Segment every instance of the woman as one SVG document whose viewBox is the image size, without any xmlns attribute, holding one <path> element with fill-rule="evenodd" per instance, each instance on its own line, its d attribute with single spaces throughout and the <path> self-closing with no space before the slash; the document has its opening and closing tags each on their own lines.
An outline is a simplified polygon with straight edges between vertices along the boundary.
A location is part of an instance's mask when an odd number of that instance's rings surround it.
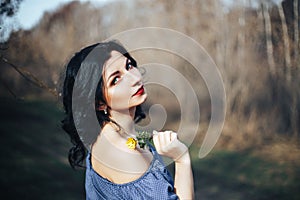
<svg viewBox="0 0 300 200">
<path fill-rule="evenodd" d="M 69 161 L 72 167 L 81 166 L 86 157 L 86 179 L 85 183 L 86 193 L 86 199 L 94 200 L 101 199 L 161 199 L 193 199 L 193 180 L 190 157 L 186 146 L 177 139 L 177 134 L 171 131 L 165 131 L 161 132 L 153 131 L 153 140 L 155 148 L 148 142 L 148 148 L 144 149 L 135 144 L 137 133 L 133 124 L 146 117 L 140 107 L 147 97 L 142 80 L 142 76 L 137 67 L 136 62 L 127 52 L 123 46 L 113 41 L 90 45 L 74 55 L 67 66 L 63 90 L 63 100 L 66 116 L 62 122 L 63 128 L 69 135 L 74 146 L 69 153 Z M 75 125 L 82 118 L 74 115 L 74 103 L 77 93 L 73 91 L 76 78 L 80 79 L 76 82 L 82 92 L 87 89 L 85 82 L 92 81 L 91 77 L 85 75 L 77 77 L 80 69 L 87 66 L 93 66 L 101 72 L 95 91 L 94 108 L 101 129 L 89 148 L 85 145 Z M 175 160 L 175 183 L 165 167 L 159 154 Z M 96 61 L 89 58 L 92 53 Z M 94 72 L 90 74 L 100 74 Z"/>
</svg>

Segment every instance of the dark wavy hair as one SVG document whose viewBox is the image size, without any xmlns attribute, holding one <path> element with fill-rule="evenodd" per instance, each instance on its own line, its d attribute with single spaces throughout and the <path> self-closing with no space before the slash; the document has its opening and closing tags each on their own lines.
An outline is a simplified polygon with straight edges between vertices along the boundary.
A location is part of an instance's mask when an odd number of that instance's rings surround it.
<svg viewBox="0 0 300 200">
<path fill-rule="evenodd" d="M 70 164 L 72 168 L 79 167 L 84 167 L 83 163 L 87 154 L 87 150 L 76 129 L 73 116 L 72 107 L 72 97 L 75 80 L 80 67 L 90 52 L 96 47 L 101 50 L 99 52 L 101 59 L 100 63 L 97 64 L 102 67 L 105 63 L 111 56 L 111 51 L 115 50 L 119 52 L 132 61 L 133 65 L 136 66 L 136 62 L 130 55 L 122 45 L 116 41 L 110 41 L 108 42 L 98 43 L 86 47 L 81 50 L 73 55 L 69 62 L 66 66 L 65 77 L 63 85 L 63 93 L 62 91 L 63 104 L 65 112 L 65 116 L 62 122 L 62 127 L 65 132 L 69 135 L 71 142 L 73 146 L 69 151 L 68 159 Z M 104 88 L 102 76 L 99 81 L 96 89 L 95 98 L 95 110 L 96 114 L 100 127 L 103 127 L 106 123 L 111 122 L 115 123 L 117 125 L 110 117 L 109 112 L 109 106 L 108 108 L 107 114 L 98 109 L 101 103 L 107 105 L 107 103 L 104 94 Z M 134 120 L 137 122 L 146 117 L 140 105 L 135 108 L 136 109 Z"/>
</svg>

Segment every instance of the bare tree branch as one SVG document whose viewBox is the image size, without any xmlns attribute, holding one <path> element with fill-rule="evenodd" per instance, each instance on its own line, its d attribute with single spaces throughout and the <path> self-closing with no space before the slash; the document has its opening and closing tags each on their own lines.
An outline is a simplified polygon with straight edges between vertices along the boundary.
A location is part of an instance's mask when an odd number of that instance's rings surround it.
<svg viewBox="0 0 300 200">
<path fill-rule="evenodd" d="M 44 82 L 40 80 L 34 75 L 28 71 L 23 68 L 17 66 L 10 62 L 5 58 L 2 56 L 1 55 L 1 60 L 7 64 L 20 74 L 23 78 L 32 84 L 36 86 L 46 90 L 50 93 L 56 97 L 58 96 L 56 89 L 49 88 Z"/>
<path fill-rule="evenodd" d="M 2 84 L 7 90 L 15 99 L 19 99 L 17 96 L 9 87 L 4 81 L 0 79 L 1 84 Z"/>
</svg>

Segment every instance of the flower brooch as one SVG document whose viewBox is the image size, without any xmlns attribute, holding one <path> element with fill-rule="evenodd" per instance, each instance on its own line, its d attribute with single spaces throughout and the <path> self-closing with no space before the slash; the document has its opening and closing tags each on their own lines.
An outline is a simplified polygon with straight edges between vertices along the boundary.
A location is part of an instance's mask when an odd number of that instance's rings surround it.
<svg viewBox="0 0 300 200">
<path fill-rule="evenodd" d="M 152 134 L 146 131 L 142 131 L 137 133 L 136 139 L 132 137 L 128 138 L 126 142 L 127 147 L 130 149 L 136 149 L 137 144 L 138 144 L 140 148 L 145 149 L 148 144 L 149 143 L 153 145 L 153 143 Z"/>
<path fill-rule="evenodd" d="M 135 149 L 137 144 L 137 140 L 132 137 L 131 137 L 127 139 L 126 144 L 129 149 Z"/>
</svg>

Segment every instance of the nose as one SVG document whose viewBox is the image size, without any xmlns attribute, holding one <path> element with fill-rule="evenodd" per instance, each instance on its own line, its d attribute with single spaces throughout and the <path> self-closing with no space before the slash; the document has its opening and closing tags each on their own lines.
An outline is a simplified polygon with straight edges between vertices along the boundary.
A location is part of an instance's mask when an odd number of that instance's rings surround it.
<svg viewBox="0 0 300 200">
<path fill-rule="evenodd" d="M 142 81 L 142 77 L 138 70 L 137 69 L 135 70 L 131 70 L 127 72 L 128 78 L 129 78 L 131 83 L 132 83 L 132 86 L 140 85 Z"/>
</svg>

